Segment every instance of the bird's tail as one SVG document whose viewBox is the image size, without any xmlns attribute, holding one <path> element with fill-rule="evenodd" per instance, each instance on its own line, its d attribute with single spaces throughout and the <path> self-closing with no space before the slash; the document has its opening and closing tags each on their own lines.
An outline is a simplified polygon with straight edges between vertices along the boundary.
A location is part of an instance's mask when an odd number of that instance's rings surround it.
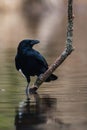
<svg viewBox="0 0 87 130">
<path fill-rule="evenodd" d="M 58 77 L 56 75 L 52 74 L 46 79 L 45 83 L 46 82 L 48 82 L 56 80 Z"/>
</svg>

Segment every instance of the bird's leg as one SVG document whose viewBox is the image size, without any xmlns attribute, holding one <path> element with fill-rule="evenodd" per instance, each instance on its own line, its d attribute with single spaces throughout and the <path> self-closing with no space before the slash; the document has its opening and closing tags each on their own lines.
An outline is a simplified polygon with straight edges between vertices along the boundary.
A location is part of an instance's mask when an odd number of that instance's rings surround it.
<svg viewBox="0 0 87 130">
<path fill-rule="evenodd" d="M 29 99 L 29 88 L 30 80 L 30 76 L 29 76 L 25 78 L 27 79 L 27 81 L 28 85 L 27 83 L 26 91 L 27 99 Z"/>
<path fill-rule="evenodd" d="M 26 91 L 27 99 L 29 99 L 29 82 L 26 88 Z"/>
</svg>

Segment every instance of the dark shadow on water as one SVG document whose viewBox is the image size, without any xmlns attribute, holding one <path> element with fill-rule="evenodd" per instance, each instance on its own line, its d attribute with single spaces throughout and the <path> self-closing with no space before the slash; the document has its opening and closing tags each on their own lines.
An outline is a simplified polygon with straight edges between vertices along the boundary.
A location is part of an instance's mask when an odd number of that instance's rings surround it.
<svg viewBox="0 0 87 130">
<path fill-rule="evenodd" d="M 58 128 L 62 129 L 63 127 L 67 125 L 65 124 L 59 119 L 55 119 L 53 118 L 54 114 L 51 114 L 56 112 L 57 103 L 57 99 L 55 98 L 50 98 L 50 96 L 48 95 L 42 95 L 41 98 L 38 94 L 34 94 L 33 96 L 32 94 L 29 100 L 26 100 L 22 102 L 20 102 L 18 108 L 16 109 L 15 122 L 16 130 L 33 130 L 46 129 L 44 128 L 49 129 L 54 129 L 49 127 L 51 123 L 51 126 L 54 121 L 57 125 L 58 123 Z M 55 126 L 54 124 L 53 127 Z"/>
</svg>

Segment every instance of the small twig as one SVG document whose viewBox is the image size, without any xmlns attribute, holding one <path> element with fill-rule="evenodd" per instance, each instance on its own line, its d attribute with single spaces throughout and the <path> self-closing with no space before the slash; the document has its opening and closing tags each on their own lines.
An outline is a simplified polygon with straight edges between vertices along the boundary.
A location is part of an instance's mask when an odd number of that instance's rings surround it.
<svg viewBox="0 0 87 130">
<path fill-rule="evenodd" d="M 73 34 L 73 0 L 68 0 L 68 19 L 67 34 L 66 45 L 65 49 L 62 53 L 55 61 L 48 69 L 45 73 L 39 76 L 34 84 L 34 88 L 35 87 L 39 88 L 40 85 L 53 73 L 56 69 L 57 68 L 62 64 L 60 63 L 64 63 L 63 62 L 68 56 L 69 55 L 70 55 L 73 50 L 72 42 Z"/>
</svg>

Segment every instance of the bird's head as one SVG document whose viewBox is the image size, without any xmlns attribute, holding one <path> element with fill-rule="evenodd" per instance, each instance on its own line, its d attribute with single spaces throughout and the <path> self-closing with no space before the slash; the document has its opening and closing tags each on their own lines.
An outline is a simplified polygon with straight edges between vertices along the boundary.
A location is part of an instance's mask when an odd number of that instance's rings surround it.
<svg viewBox="0 0 87 130">
<path fill-rule="evenodd" d="M 33 46 L 34 45 L 39 43 L 41 41 L 37 40 L 25 39 L 26 40 L 22 40 L 19 44 L 18 47 L 18 51 L 22 51 L 26 49 L 31 49 Z"/>
</svg>

